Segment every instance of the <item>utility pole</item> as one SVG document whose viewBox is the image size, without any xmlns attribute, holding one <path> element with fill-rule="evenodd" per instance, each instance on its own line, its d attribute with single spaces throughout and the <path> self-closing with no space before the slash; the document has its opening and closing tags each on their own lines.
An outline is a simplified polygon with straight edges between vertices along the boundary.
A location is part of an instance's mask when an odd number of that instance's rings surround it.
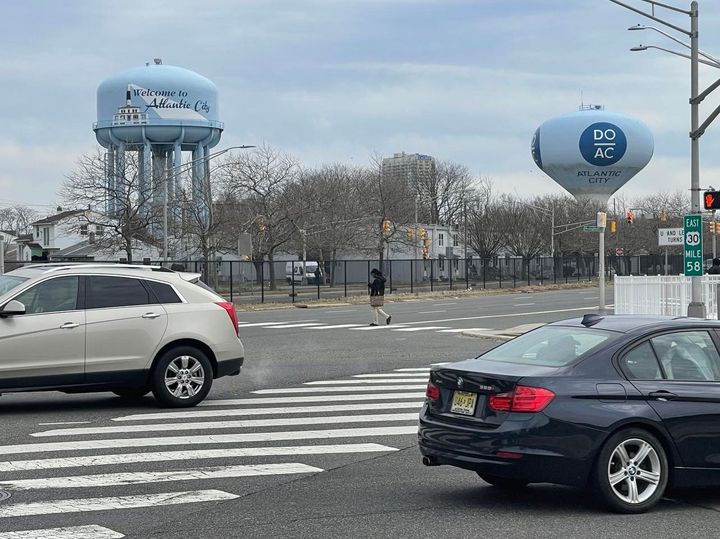
<svg viewBox="0 0 720 539">
<path fill-rule="evenodd" d="M 5 273 L 4 264 L 4 238 L 1 234 L 0 236 L 0 275 Z"/>
</svg>

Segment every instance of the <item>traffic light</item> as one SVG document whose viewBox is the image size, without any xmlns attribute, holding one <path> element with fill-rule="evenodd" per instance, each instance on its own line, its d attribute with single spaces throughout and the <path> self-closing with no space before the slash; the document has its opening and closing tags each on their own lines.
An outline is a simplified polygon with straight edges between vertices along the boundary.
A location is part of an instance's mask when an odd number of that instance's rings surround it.
<svg viewBox="0 0 720 539">
<path fill-rule="evenodd" d="M 382 221 L 382 229 L 384 234 L 388 234 L 389 233 L 391 228 L 391 224 L 390 220 L 386 219 Z"/>
<path fill-rule="evenodd" d="M 414 241 L 415 237 L 415 230 L 411 228 L 407 229 L 407 241 L 410 242 Z"/>
<path fill-rule="evenodd" d="M 668 212 L 665 210 L 661 210 L 660 215 L 660 221 L 667 221 L 668 217 Z"/>
<path fill-rule="evenodd" d="M 420 239 L 425 239 L 426 235 L 426 231 L 424 228 L 420 227 L 419 229 L 418 227 L 418 235 Z"/>
<path fill-rule="evenodd" d="M 704 202 L 704 208 L 707 210 L 716 210 L 720 209 L 720 192 L 716 191 L 706 191 L 703 198 Z"/>
<path fill-rule="evenodd" d="M 427 259 L 428 255 L 428 249 L 426 248 L 422 248 L 422 257 L 423 259 Z"/>
<path fill-rule="evenodd" d="M 628 224 L 633 224 L 634 220 L 634 215 L 632 211 L 630 210 L 629 209 L 626 213 L 626 219 Z"/>
<path fill-rule="evenodd" d="M 617 221 L 613 219 L 609 221 L 609 229 L 610 233 L 616 233 L 617 227 Z"/>
</svg>

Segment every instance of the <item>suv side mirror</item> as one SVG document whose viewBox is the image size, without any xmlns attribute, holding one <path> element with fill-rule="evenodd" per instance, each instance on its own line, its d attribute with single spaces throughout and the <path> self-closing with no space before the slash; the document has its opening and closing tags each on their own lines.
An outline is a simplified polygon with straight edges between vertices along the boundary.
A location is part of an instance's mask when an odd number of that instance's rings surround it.
<svg viewBox="0 0 720 539">
<path fill-rule="evenodd" d="M 21 315 L 26 313 L 26 308 L 24 304 L 16 300 L 12 300 L 5 305 L 0 312 L 0 318 L 5 318 L 9 316 L 16 315 Z"/>
</svg>

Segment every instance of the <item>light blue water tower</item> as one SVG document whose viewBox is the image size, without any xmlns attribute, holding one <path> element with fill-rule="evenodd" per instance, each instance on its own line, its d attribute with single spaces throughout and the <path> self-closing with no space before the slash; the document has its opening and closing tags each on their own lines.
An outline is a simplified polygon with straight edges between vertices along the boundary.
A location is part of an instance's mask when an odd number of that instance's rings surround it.
<svg viewBox="0 0 720 539">
<path fill-rule="evenodd" d="M 163 64 L 159 58 L 153 62 L 122 72 L 102 82 L 97 89 L 97 121 L 93 126 L 98 142 L 106 149 L 106 179 L 109 193 L 117 193 L 117 197 L 109 196 L 106 205 L 107 214 L 114 215 L 118 209 L 117 200 L 124 196 L 126 152 L 138 152 L 138 186 L 143 204 L 167 203 L 175 209 L 180 187 L 180 171 L 183 161 L 183 152 L 192 152 L 190 164 L 193 200 L 197 203 L 207 200 L 204 192 L 209 173 L 208 161 L 209 149 L 219 144 L 224 125 L 219 120 L 217 87 L 210 80 L 192 71 L 179 67 Z M 164 200 L 153 200 L 150 193 L 162 196 Z M 207 214 L 208 208 L 203 208 L 203 213 Z"/>
</svg>

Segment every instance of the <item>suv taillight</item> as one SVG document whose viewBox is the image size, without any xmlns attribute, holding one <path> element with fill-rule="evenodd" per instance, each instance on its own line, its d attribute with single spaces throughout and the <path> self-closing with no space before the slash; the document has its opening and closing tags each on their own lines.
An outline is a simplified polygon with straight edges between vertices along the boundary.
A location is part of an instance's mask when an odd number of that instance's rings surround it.
<svg viewBox="0 0 720 539">
<path fill-rule="evenodd" d="M 436 401 L 440 399 L 440 389 L 431 382 L 428 382 L 426 390 L 426 398 L 431 401 Z"/>
<path fill-rule="evenodd" d="M 234 304 L 230 302 L 216 302 L 216 306 L 217 305 L 221 307 L 226 311 L 230 318 L 232 324 L 234 328 L 236 335 L 239 336 L 239 330 L 238 323 L 237 314 L 234 307 Z"/>
<path fill-rule="evenodd" d="M 555 396 L 553 392 L 543 388 L 524 386 L 517 386 L 513 391 L 490 396 L 488 404 L 491 409 L 495 411 L 506 412 L 518 412 L 533 413 L 542 411 L 551 401 Z"/>
</svg>

